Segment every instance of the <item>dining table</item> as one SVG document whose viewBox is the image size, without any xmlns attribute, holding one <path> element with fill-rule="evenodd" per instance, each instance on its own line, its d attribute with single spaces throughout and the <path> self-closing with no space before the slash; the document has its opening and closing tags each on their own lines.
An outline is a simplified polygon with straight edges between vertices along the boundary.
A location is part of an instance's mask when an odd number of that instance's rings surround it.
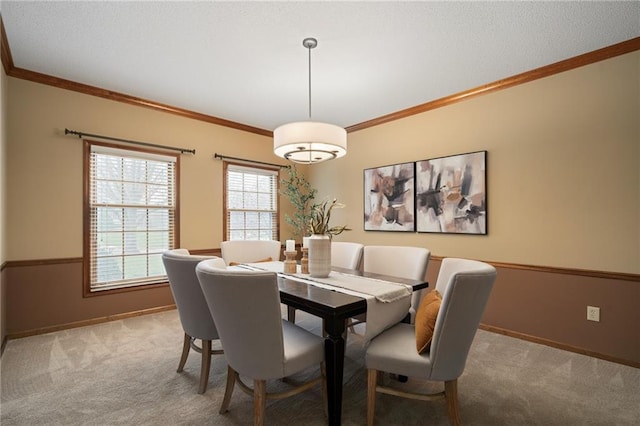
<svg viewBox="0 0 640 426">
<path fill-rule="evenodd" d="M 295 320 L 295 310 L 300 310 L 321 318 L 324 325 L 324 343 L 327 389 L 327 404 L 328 424 L 333 426 L 341 424 L 342 406 L 342 392 L 345 350 L 345 341 L 344 336 L 347 319 L 367 313 L 368 303 L 366 298 L 358 295 L 345 293 L 342 288 L 332 288 L 326 285 L 318 286 L 313 278 L 301 278 L 300 274 L 286 274 L 277 270 L 278 282 L 281 302 L 288 307 L 289 321 Z M 335 281 L 346 281 L 350 276 L 367 278 L 376 283 L 385 282 L 403 285 L 411 291 L 417 291 L 428 287 L 428 283 L 424 280 L 415 280 L 340 268 L 332 267 L 331 278 Z M 408 307 L 406 313 L 401 320 L 409 322 Z"/>
</svg>

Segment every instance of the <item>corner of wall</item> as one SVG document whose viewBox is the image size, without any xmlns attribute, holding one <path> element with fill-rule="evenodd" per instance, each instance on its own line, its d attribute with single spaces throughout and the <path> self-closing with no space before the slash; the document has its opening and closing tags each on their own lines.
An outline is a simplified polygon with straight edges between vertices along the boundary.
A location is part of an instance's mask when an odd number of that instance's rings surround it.
<svg viewBox="0 0 640 426">
<path fill-rule="evenodd" d="M 5 170 L 6 156 L 6 126 L 7 122 L 6 115 L 7 106 L 6 97 L 6 89 L 7 77 L 3 68 L 0 74 L 0 339 L 2 351 L 4 350 L 6 339 L 5 315 L 6 311 L 5 307 L 6 299 L 5 283 L 3 279 L 3 266 L 5 262 L 6 248 L 5 226 L 6 186 Z"/>
</svg>

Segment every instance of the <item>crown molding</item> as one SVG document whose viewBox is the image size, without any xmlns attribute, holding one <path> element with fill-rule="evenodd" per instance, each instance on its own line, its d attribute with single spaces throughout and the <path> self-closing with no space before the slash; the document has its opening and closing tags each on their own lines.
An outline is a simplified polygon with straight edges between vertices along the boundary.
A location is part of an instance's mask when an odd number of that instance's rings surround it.
<svg viewBox="0 0 640 426">
<path fill-rule="evenodd" d="M 386 115 L 347 127 L 347 132 L 352 132 L 376 126 L 453 104 L 458 102 L 530 82 L 539 79 L 611 58 L 635 51 L 640 50 L 640 36 L 632 39 L 600 49 L 516 75 L 468 90 Z"/>
<path fill-rule="evenodd" d="M 635 51 L 640 50 L 640 36 L 632 39 L 516 75 L 468 90 L 363 122 L 346 127 L 348 133 L 369 128 L 446 106 L 482 95 L 512 87 L 597 62 Z M 106 99 L 152 109 L 234 129 L 269 137 L 273 137 L 272 131 L 255 127 L 165 104 L 72 81 L 16 67 L 13 62 L 10 49 L 1 16 L 0 15 L 1 59 L 5 72 L 8 76 L 31 81 Z"/>
</svg>

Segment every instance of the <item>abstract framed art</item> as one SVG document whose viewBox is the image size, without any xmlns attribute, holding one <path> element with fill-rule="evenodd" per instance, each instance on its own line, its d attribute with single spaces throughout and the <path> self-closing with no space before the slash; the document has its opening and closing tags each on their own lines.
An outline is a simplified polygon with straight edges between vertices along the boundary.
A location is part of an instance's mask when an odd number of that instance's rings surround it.
<svg viewBox="0 0 640 426">
<path fill-rule="evenodd" d="M 415 162 L 410 162 L 381 167 L 364 169 L 364 230 L 415 232 L 415 212 L 414 208 L 415 194 Z"/>
<path fill-rule="evenodd" d="M 416 194 L 416 227 L 418 232 L 468 234 L 487 235 L 486 160 L 487 151 L 478 151 L 469 153 L 425 160 L 416 162 L 415 176 Z"/>
</svg>

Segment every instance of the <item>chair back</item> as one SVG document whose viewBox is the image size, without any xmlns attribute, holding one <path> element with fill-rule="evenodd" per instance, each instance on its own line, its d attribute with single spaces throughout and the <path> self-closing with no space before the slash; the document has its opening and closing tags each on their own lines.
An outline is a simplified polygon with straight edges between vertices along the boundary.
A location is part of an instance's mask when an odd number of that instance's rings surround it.
<svg viewBox="0 0 640 426">
<path fill-rule="evenodd" d="M 241 375 L 255 379 L 266 380 L 284 376 L 284 354 L 282 322 L 279 291 L 276 274 L 272 272 L 235 270 L 219 268 L 215 261 L 204 261 L 197 266 L 196 271 L 206 300 L 217 327 L 228 364 Z"/>
<path fill-rule="evenodd" d="M 352 242 L 338 242 L 332 241 L 331 246 L 331 265 L 338 267 L 355 270 L 359 270 L 361 262 L 364 245 Z"/>
<path fill-rule="evenodd" d="M 217 257 L 191 255 L 187 249 L 175 249 L 166 251 L 162 255 L 162 260 L 169 280 L 170 288 L 174 298 L 183 329 L 189 336 L 205 340 L 213 340 L 218 339 L 218 333 L 200 286 L 196 273 L 196 265 L 201 261 L 210 259 L 217 264 L 224 267 L 224 261 Z"/>
<path fill-rule="evenodd" d="M 279 261 L 281 257 L 281 242 L 273 240 L 232 240 L 221 242 L 221 255 L 227 265 L 234 263 L 249 263 L 263 261 L 270 258 L 273 261 Z"/>
<path fill-rule="evenodd" d="M 427 248 L 407 246 L 364 246 L 364 253 L 363 268 L 364 272 L 368 272 L 400 277 L 409 279 L 424 280 L 430 258 L 430 252 Z M 422 297 L 422 291 L 416 291 L 412 296 L 411 304 L 412 314 L 417 310 Z"/>
<path fill-rule="evenodd" d="M 431 376 L 432 380 L 450 380 L 457 379 L 464 370 L 467 356 L 485 308 L 496 277 L 496 271 L 494 267 L 485 263 L 472 260 L 452 258 L 446 258 L 442 261 L 435 289 L 442 295 L 442 303 L 437 317 L 429 355 L 432 369 Z"/>
</svg>

